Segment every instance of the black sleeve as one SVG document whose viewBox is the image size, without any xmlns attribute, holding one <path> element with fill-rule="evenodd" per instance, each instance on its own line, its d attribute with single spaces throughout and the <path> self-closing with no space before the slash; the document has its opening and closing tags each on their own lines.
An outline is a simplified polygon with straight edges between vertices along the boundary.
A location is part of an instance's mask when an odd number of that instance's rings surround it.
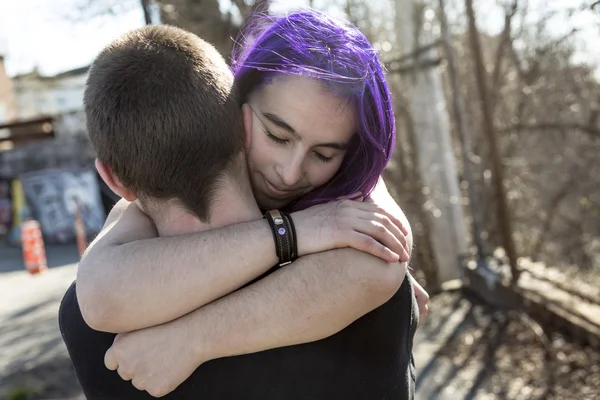
<svg viewBox="0 0 600 400">
<path fill-rule="evenodd" d="M 85 323 L 77 301 L 76 290 L 76 283 L 74 282 L 67 291 L 60 305 L 58 318 L 60 330 L 79 381 L 87 400 L 100 400 L 109 399 L 114 400 L 153 399 L 148 393 L 137 390 L 129 381 L 122 380 L 116 371 L 109 371 L 104 364 L 104 355 L 112 344 L 116 335 L 111 333 L 101 332 L 92 329 Z"/>
</svg>

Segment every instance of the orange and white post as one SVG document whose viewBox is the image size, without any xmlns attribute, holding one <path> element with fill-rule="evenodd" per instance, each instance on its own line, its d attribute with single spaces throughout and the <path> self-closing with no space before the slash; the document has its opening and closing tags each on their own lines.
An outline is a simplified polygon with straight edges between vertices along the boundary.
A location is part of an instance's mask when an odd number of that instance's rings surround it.
<svg viewBox="0 0 600 400">
<path fill-rule="evenodd" d="M 28 272 L 33 275 L 47 270 L 47 263 L 44 243 L 39 222 L 35 220 L 27 220 L 21 224 L 21 238 L 24 262 L 25 267 Z"/>
</svg>

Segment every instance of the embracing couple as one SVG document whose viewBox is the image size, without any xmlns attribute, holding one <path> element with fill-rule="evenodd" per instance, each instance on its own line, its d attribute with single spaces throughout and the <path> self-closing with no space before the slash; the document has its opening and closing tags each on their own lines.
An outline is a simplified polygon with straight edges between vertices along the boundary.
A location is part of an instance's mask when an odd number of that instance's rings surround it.
<svg viewBox="0 0 600 400">
<path fill-rule="evenodd" d="M 105 47 L 91 65 L 84 98 L 88 132 L 97 153 L 96 169 L 110 188 L 123 198 L 110 213 L 104 227 L 80 263 L 76 282 L 68 290 L 59 309 L 60 329 L 87 399 L 143 399 L 162 396 L 175 399 L 316 399 L 413 399 L 415 380 L 411 343 L 421 314 L 426 313 L 427 296 L 406 271 L 413 239 L 406 217 L 392 199 L 380 177 L 391 156 L 396 136 L 392 99 L 377 52 L 358 29 L 310 9 L 279 18 L 260 16 L 234 54 L 231 69 L 212 46 L 190 33 L 164 25 L 146 27 L 128 33 Z M 425 300 L 418 308 L 415 292 Z"/>
</svg>

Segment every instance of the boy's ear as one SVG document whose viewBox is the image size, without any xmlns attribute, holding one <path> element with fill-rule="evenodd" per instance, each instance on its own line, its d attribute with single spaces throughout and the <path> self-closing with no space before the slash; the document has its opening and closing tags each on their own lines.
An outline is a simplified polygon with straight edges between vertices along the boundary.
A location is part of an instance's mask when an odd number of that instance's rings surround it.
<svg viewBox="0 0 600 400">
<path fill-rule="evenodd" d="M 98 159 L 96 159 L 95 162 L 96 169 L 103 180 L 114 193 L 130 202 L 136 201 L 137 197 L 134 192 L 127 188 L 123 186 L 120 180 L 113 172 L 110 166 L 106 164 Z"/>
</svg>

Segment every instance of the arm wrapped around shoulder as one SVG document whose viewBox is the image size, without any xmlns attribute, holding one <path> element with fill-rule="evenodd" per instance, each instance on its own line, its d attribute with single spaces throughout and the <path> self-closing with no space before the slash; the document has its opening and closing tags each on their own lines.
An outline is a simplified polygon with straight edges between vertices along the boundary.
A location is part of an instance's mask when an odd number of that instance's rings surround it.
<svg viewBox="0 0 600 400">
<path fill-rule="evenodd" d="M 318 262 L 325 268 L 333 269 L 340 280 L 344 278 L 350 284 L 354 285 L 359 292 L 364 293 L 367 308 L 364 313 L 369 312 L 388 301 L 398 290 L 402 284 L 408 272 L 408 263 L 389 263 L 370 254 L 351 248 L 345 248 L 318 254 Z"/>
</svg>

